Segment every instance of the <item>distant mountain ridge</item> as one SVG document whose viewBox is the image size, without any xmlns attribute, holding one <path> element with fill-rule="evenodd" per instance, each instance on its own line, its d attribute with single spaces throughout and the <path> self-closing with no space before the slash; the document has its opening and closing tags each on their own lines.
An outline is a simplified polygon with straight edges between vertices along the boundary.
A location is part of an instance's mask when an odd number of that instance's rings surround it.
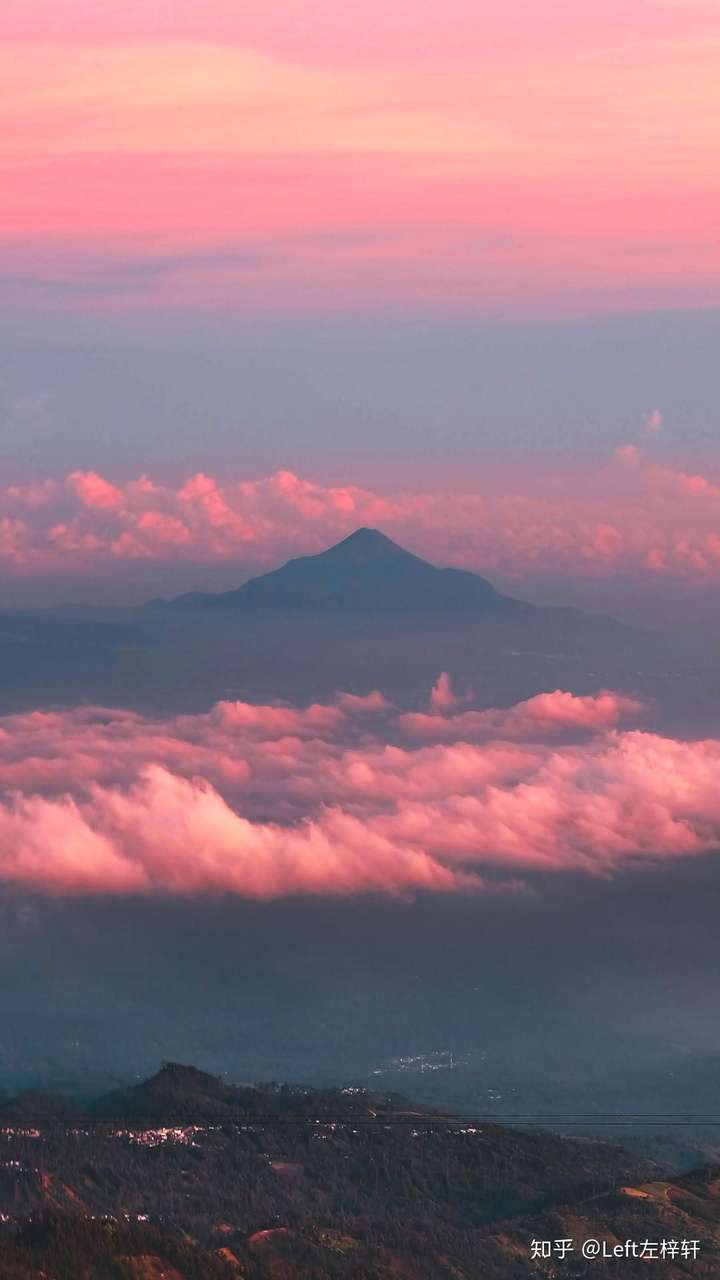
<svg viewBox="0 0 720 1280">
<path fill-rule="evenodd" d="M 465 611 L 521 614 L 532 611 L 532 606 L 501 594 L 481 575 L 455 568 L 439 568 L 403 548 L 376 529 L 360 528 L 339 543 L 318 554 L 292 559 L 278 569 L 250 580 L 238 589 L 216 594 L 197 592 L 183 595 L 170 602 L 170 606 L 186 609 L 209 609 L 301 612 L 305 610 L 380 612 L 410 611 L 445 612 Z"/>
<path fill-rule="evenodd" d="M 645 671 L 653 700 L 657 691 L 656 673 L 670 671 L 673 656 L 661 640 L 601 614 L 558 605 L 532 604 L 501 593 L 486 578 L 462 569 L 436 567 L 372 529 L 359 529 L 336 545 L 316 555 L 298 558 L 231 591 L 183 595 L 174 600 L 157 600 L 122 614 L 5 614 L 0 639 L 3 675 L 0 685 L 0 709 L 7 713 L 48 705 L 71 705 L 80 701 L 164 711 L 203 710 L 229 696 L 250 700 L 317 701 L 334 697 L 339 688 L 362 695 L 378 688 L 399 705 L 416 707 L 442 670 L 449 672 L 458 687 L 484 689 L 484 699 L 504 706 L 558 686 L 582 695 L 604 687 L 641 693 Z"/>
</svg>

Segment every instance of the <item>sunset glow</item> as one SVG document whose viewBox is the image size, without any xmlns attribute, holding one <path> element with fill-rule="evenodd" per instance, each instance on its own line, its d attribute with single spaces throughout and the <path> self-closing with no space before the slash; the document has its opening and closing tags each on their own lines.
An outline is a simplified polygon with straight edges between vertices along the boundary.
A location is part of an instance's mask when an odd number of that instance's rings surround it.
<svg viewBox="0 0 720 1280">
<path fill-rule="evenodd" d="M 718 299 L 720 260 L 716 231 L 720 205 L 716 158 L 720 101 L 720 10 L 711 2 L 572 5 L 556 0 L 531 12 L 518 2 L 432 6 L 342 6 L 270 0 L 265 6 L 210 4 L 106 6 L 40 1 L 7 6 L 0 62 L 4 91 L 0 117 L 2 286 L 13 302 L 92 308 L 309 308 L 416 304 L 484 313 L 553 313 L 627 307 L 710 305 Z"/>
</svg>

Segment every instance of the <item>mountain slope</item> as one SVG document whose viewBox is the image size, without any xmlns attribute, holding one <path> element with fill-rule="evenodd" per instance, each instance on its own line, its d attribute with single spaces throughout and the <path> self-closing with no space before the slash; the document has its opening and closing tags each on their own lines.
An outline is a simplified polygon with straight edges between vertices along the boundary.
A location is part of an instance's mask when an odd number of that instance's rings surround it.
<svg viewBox="0 0 720 1280">
<path fill-rule="evenodd" d="M 178 1096 L 223 1101 L 233 1087 L 199 1070 L 174 1064 L 128 1092 L 133 1107 L 142 1094 L 158 1107 L 169 1101 L 172 1111 L 136 1126 L 89 1118 L 43 1124 L 29 1136 L 27 1126 L 6 1126 L 0 1182 L 0 1273 L 4 1280 L 226 1280 L 367 1280 L 521 1280 L 660 1275 L 669 1280 L 718 1276 L 720 1171 L 716 1166 L 678 1176 L 671 1163 L 605 1138 L 572 1137 L 411 1110 L 358 1113 L 354 1091 L 328 1091 L 349 1106 L 347 1115 L 303 1109 L 312 1092 L 277 1084 L 272 1090 L 288 1107 L 272 1118 L 265 1115 L 265 1088 L 256 1092 L 263 1114 L 251 1111 L 233 1123 L 220 1116 L 171 1129 Z M 698 1240 L 698 1258 L 668 1257 L 654 1268 L 641 1258 L 582 1261 L 580 1246 L 587 1239 L 606 1241 L 611 1248 L 620 1241 Z M 533 1259 L 532 1240 L 572 1240 L 575 1250 L 566 1258 Z"/>
<path fill-rule="evenodd" d="M 274 1116 L 312 1114 L 362 1116 L 407 1105 L 400 1095 L 353 1090 L 348 1095 L 337 1089 L 319 1090 L 274 1084 L 234 1085 L 192 1066 L 166 1062 L 153 1077 L 138 1084 L 110 1093 L 95 1101 L 91 1109 L 95 1116 L 131 1117 L 152 1120 L 218 1118 L 250 1114 L 257 1116 Z"/>
<path fill-rule="evenodd" d="M 438 568 L 399 546 L 376 529 L 361 528 L 324 552 L 291 560 L 277 570 L 250 580 L 237 590 L 216 594 L 195 593 L 179 597 L 173 604 L 185 608 L 257 610 L 404 611 L 525 611 L 531 607 L 501 595 L 484 577 L 463 570 Z"/>
<path fill-rule="evenodd" d="M 685 705 L 677 674 L 688 667 L 694 691 L 698 684 L 695 660 L 676 655 L 672 646 L 601 615 L 562 607 L 532 605 L 501 594 L 482 576 L 458 569 L 440 569 L 405 550 L 375 530 L 361 529 L 324 553 L 298 558 L 227 593 L 188 595 L 147 605 L 122 622 L 35 615 L 5 616 L 0 641 L 0 710 L 7 713 L 48 705 L 70 705 L 81 701 L 163 711 L 203 710 L 222 699 L 313 701 L 333 698 L 338 688 L 361 694 L 378 688 L 399 705 L 416 706 L 442 670 L 450 673 L 457 687 L 482 689 L 485 702 L 504 706 L 549 689 L 562 688 L 581 695 L 602 687 L 630 690 L 657 702 L 666 696 L 665 688 Z"/>
</svg>

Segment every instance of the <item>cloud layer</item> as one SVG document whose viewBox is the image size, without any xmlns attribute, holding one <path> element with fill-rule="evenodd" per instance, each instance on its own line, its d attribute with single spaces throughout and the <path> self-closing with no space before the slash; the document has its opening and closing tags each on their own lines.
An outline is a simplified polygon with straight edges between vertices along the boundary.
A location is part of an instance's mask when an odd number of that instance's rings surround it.
<svg viewBox="0 0 720 1280">
<path fill-rule="evenodd" d="M 557 690 L 504 710 L 428 708 L 428 714 L 403 715 L 380 696 L 339 696 L 333 704 L 303 708 L 223 702 L 206 714 L 153 720 L 125 711 L 88 708 L 5 717 L 0 724 L 0 881 L 48 894 L 84 895 L 209 894 L 224 892 L 262 898 L 301 894 L 335 895 L 476 890 L 499 884 L 516 888 L 528 873 L 571 870 L 603 875 L 624 864 L 703 854 L 720 845 L 719 741 L 680 742 L 631 727 L 644 713 L 637 701 L 608 692 L 581 699 Z"/>
<path fill-rule="evenodd" d="M 8 485 L 0 491 L 0 568 L 15 579 L 50 573 L 109 573 L 134 564 L 238 564 L 248 571 L 270 568 L 292 554 L 317 552 L 361 525 L 377 526 L 428 559 L 510 578 L 540 572 L 601 577 L 618 574 L 653 575 L 700 583 L 720 582 L 720 477 L 655 463 L 646 451 L 647 437 L 659 431 L 660 415 L 650 415 L 643 445 L 627 444 L 606 465 L 565 474 L 520 469 L 509 484 L 490 478 L 483 489 L 462 493 L 408 491 L 378 493 L 351 484 L 328 487 L 283 470 L 261 480 L 220 481 L 201 473 L 174 487 L 143 476 L 121 485 L 90 471 L 28 485 Z"/>
</svg>

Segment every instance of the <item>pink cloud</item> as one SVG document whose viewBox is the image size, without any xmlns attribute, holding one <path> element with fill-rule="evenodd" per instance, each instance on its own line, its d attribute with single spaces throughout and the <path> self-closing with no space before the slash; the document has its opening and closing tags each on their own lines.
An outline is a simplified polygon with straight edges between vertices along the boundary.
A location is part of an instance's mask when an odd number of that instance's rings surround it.
<svg viewBox="0 0 720 1280">
<path fill-rule="evenodd" d="M 363 524 L 377 527 L 432 561 L 513 579 L 541 573 L 604 577 L 615 573 L 646 578 L 650 574 L 701 584 L 720 582 L 720 474 L 657 463 L 639 444 L 631 443 L 619 449 L 608 464 L 576 470 L 570 475 L 517 470 L 510 485 L 495 481 L 461 492 L 398 490 L 380 493 L 355 485 L 324 485 L 284 470 L 262 479 L 219 479 L 200 473 L 173 487 L 142 476 L 121 485 L 95 473 L 73 473 L 64 481 L 39 481 L 31 485 L 10 484 L 0 490 L 0 568 L 15 578 L 37 574 L 113 574 L 124 564 L 143 560 L 158 563 L 253 565 L 259 572 L 293 555 L 318 552 Z"/>
<path fill-rule="evenodd" d="M 236 702 L 224 702 L 217 705 L 213 713 L 214 718 L 223 724 L 223 728 L 238 729 L 244 732 L 256 733 L 265 738 L 326 734 L 339 728 L 345 718 L 344 711 L 338 707 L 315 704 L 302 710 L 280 706 L 265 706 Z"/>
<path fill-rule="evenodd" d="M 82 505 L 92 511 L 110 512 L 119 510 L 123 504 L 123 495 L 120 489 L 111 484 L 95 472 L 75 472 L 68 477 L 68 484 L 74 488 Z"/>
<path fill-rule="evenodd" d="M 131 712 L 87 707 L 4 717 L 0 721 L 0 881 L 51 894 L 235 894 L 263 898 L 294 894 L 410 893 L 485 889 L 490 868 L 495 881 L 516 888 L 524 873 L 574 871 L 606 874 L 625 864 L 701 855 L 720 847 L 720 804 L 716 787 L 720 741 L 684 742 L 616 726 L 642 710 L 632 699 L 608 692 L 581 699 L 557 690 L 512 708 L 418 717 L 423 733 L 433 724 L 447 726 L 447 740 L 434 742 L 413 731 L 411 747 L 399 746 L 414 718 L 399 714 L 377 693 L 366 698 L 339 695 L 335 703 L 304 708 L 223 702 L 205 714 L 154 720 Z"/>
<path fill-rule="evenodd" d="M 644 705 L 633 698 L 606 691 L 594 696 L 576 696 L 561 690 L 538 695 L 507 710 L 469 710 L 459 714 L 443 716 L 408 713 L 398 716 L 396 723 L 402 734 L 414 740 L 423 742 L 499 737 L 510 739 L 541 740 L 554 734 L 592 733 L 612 728 L 625 721 L 637 721 L 644 713 Z M 442 709 L 451 711 L 456 704 L 452 702 Z"/>
<path fill-rule="evenodd" d="M 440 713 L 449 711 L 456 707 L 460 700 L 454 692 L 450 675 L 446 672 L 442 672 L 438 678 L 430 693 L 430 704 L 431 710 Z"/>
</svg>

